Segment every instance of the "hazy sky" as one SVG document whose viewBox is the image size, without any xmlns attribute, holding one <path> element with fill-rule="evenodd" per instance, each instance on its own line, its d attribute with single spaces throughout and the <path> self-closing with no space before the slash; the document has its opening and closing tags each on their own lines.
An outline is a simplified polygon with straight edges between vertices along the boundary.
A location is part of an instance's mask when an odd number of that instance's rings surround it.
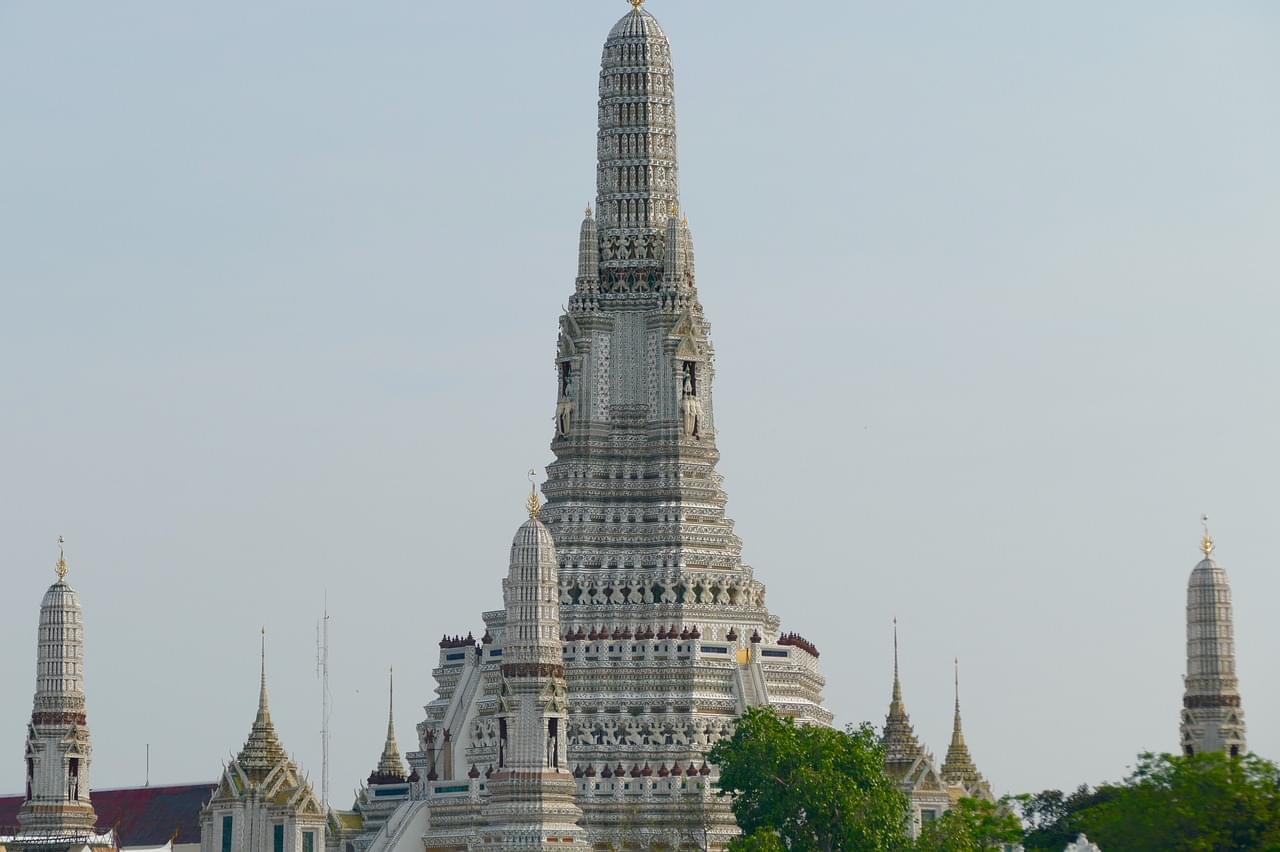
<svg viewBox="0 0 1280 852">
<path fill-rule="evenodd" d="M 718 351 L 717 420 L 731 514 L 774 613 L 821 648 L 828 704 L 841 722 L 884 719 L 891 683 L 891 618 L 900 618 L 905 697 L 917 731 L 941 760 L 950 734 L 952 657 L 959 656 L 967 738 L 979 766 L 1003 793 L 1118 779 L 1142 749 L 1176 750 L 1184 653 L 1185 588 L 1206 511 L 1234 588 L 1240 673 L 1251 748 L 1280 759 L 1280 686 L 1269 667 L 1276 657 L 1279 304 L 1280 6 L 1267 2 L 901 3 L 650 0 L 675 49 L 683 199 L 696 237 L 700 289 Z M 0 791 L 21 791 L 39 606 L 62 533 L 87 620 L 89 708 L 96 786 L 141 785 L 148 742 L 154 783 L 211 780 L 249 732 L 257 694 L 258 627 L 266 623 L 272 710 L 283 740 L 319 785 L 319 699 L 313 635 L 326 590 L 333 621 L 333 803 L 342 807 L 375 764 L 384 738 L 386 668 L 396 666 L 399 744 L 412 749 L 442 633 L 482 632 L 480 611 L 499 608 L 510 538 L 522 518 L 526 470 L 550 460 L 557 316 L 573 287 L 580 211 L 593 197 L 598 53 L 622 1 L 186 3 L 0 3 L 0 644 Z"/>
</svg>

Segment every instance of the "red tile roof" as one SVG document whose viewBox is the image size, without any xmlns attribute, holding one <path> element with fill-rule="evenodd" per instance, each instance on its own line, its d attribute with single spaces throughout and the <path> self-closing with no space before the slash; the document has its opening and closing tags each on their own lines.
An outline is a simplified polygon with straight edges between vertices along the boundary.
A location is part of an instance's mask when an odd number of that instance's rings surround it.
<svg viewBox="0 0 1280 852">
<path fill-rule="evenodd" d="M 199 814 L 216 789 L 215 785 L 207 783 L 91 791 L 91 799 L 98 817 L 98 826 L 106 830 L 116 825 L 121 846 L 163 845 L 177 831 L 177 843 L 197 843 L 200 837 Z M 14 827 L 18 825 L 17 814 L 23 802 L 23 796 L 0 797 L 0 826 Z"/>
</svg>

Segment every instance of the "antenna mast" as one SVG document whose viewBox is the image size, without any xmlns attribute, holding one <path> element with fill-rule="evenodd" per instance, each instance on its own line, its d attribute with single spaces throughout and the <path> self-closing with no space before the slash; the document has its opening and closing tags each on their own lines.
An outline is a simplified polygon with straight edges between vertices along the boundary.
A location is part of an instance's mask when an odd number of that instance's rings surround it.
<svg viewBox="0 0 1280 852">
<path fill-rule="evenodd" d="M 317 655 L 317 675 L 321 680 L 321 739 L 322 755 L 321 796 L 324 812 L 328 814 L 330 770 L 329 765 L 331 696 L 329 682 L 329 616 L 327 610 L 327 592 L 326 592 L 323 616 L 317 623 L 316 629 Z"/>
</svg>

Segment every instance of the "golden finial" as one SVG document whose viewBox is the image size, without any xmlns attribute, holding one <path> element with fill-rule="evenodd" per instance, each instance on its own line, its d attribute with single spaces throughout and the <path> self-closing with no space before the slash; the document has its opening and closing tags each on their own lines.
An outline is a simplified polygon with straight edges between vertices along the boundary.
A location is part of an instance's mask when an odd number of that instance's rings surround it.
<svg viewBox="0 0 1280 852">
<path fill-rule="evenodd" d="M 636 11 L 640 10 L 646 0 L 630 0 L 631 4 Z"/>
<path fill-rule="evenodd" d="M 671 218 L 679 218 L 679 203 L 673 199 L 670 204 L 669 210 Z"/>
<path fill-rule="evenodd" d="M 1210 557 L 1215 548 L 1215 543 L 1209 532 L 1207 523 L 1208 519 L 1206 514 L 1201 517 L 1203 532 L 1202 540 L 1200 548 L 1206 559 Z"/>
<path fill-rule="evenodd" d="M 592 205 L 588 204 L 585 209 L 585 218 L 590 219 L 593 217 L 593 210 Z"/>
<path fill-rule="evenodd" d="M 65 559 L 64 544 L 64 538 L 60 535 L 58 539 L 59 549 L 59 558 L 55 568 L 57 574 L 60 582 L 64 580 L 68 572 L 68 567 Z"/>
<path fill-rule="evenodd" d="M 528 473 L 528 477 L 530 482 L 530 494 L 527 503 L 527 507 L 530 519 L 537 520 L 541 509 L 541 503 L 537 493 L 536 476 L 536 470 L 530 469 Z"/>
</svg>

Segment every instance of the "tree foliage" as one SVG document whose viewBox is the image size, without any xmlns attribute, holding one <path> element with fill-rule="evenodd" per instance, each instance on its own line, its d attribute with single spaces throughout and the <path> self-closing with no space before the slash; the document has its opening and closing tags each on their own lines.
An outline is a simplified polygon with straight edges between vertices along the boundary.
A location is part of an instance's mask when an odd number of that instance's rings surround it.
<svg viewBox="0 0 1280 852">
<path fill-rule="evenodd" d="M 1082 785 L 1068 795 L 1058 790 L 1048 790 L 1033 795 L 1027 794 L 1017 797 L 1027 829 L 1023 845 L 1028 852 L 1059 852 L 1082 832 L 1078 814 L 1090 807 L 1108 801 L 1118 794 L 1120 788 L 1115 785 L 1104 785 L 1092 790 L 1088 785 Z"/>
<path fill-rule="evenodd" d="M 708 757 L 720 767 L 719 793 L 732 796 L 732 809 L 744 835 L 730 847 L 735 852 L 833 852 L 837 850 L 898 850 L 909 848 L 905 833 L 909 803 L 884 772 L 884 752 L 873 729 L 867 724 L 843 732 L 820 726 L 798 725 L 766 708 L 751 708 L 739 720 L 733 737 L 717 743 Z"/>
<path fill-rule="evenodd" d="M 1280 849 L 1280 768 L 1254 754 L 1235 758 L 1216 752 L 1187 757 L 1144 753 L 1133 773 L 1121 784 L 1104 785 L 1091 791 L 1085 786 L 1067 797 L 1055 790 L 1023 798 L 1022 809 L 1031 826 L 1024 845 L 1029 850 L 1058 850 L 1082 831 L 1103 849 L 1127 849 L 1133 852 L 1209 852 L 1213 850 Z"/>
<path fill-rule="evenodd" d="M 1001 848 L 1007 844 L 1018 844 L 1023 838 L 1022 823 L 1010 809 L 1007 802 L 996 803 L 964 797 L 938 819 L 925 825 L 914 847 L 917 852 L 980 852 L 984 850 Z"/>
</svg>

